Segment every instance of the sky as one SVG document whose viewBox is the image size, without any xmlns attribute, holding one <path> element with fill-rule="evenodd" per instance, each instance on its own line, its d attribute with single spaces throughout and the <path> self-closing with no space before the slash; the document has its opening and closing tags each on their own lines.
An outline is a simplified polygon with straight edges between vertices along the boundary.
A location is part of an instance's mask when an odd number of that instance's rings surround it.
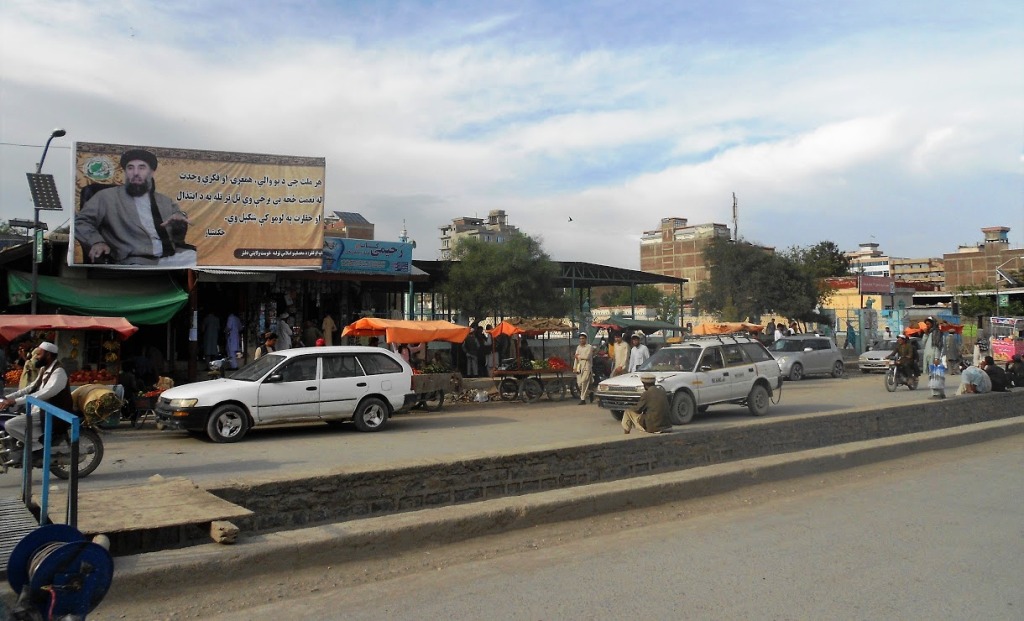
<svg viewBox="0 0 1024 621">
<path fill-rule="evenodd" d="M 551 258 L 638 269 L 640 236 L 668 217 L 733 226 L 732 202 L 737 195 L 739 238 L 780 249 L 831 241 L 846 251 L 868 242 L 897 257 L 936 257 L 982 241 L 981 227 L 1008 226 L 1011 247 L 1020 248 L 1024 239 L 1024 4 L 1018 0 L 700 1 L 298 1 L 1 0 L 0 5 L 0 220 L 33 218 L 25 172 L 33 172 L 52 129 L 65 127 L 68 136 L 52 141 L 43 170 L 55 176 L 66 212 L 43 214 L 52 229 L 70 218 L 73 141 L 326 157 L 326 211 L 358 211 L 376 226 L 376 239 L 396 241 L 404 225 L 417 244 L 414 259 L 437 259 L 440 227 L 454 218 L 505 209 L 510 223 L 540 240 Z"/>
</svg>

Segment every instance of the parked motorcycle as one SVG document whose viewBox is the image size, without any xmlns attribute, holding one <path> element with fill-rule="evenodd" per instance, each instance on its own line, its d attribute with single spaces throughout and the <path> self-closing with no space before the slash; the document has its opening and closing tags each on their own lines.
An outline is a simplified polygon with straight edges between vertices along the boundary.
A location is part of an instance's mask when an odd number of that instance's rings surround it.
<svg viewBox="0 0 1024 621">
<path fill-rule="evenodd" d="M 915 390 L 918 386 L 918 376 L 911 374 L 909 375 L 904 372 L 901 366 L 890 360 L 885 376 L 885 386 L 888 392 L 894 392 L 901 385 L 905 385 L 911 390 Z"/>
<path fill-rule="evenodd" d="M 78 477 L 85 477 L 92 473 L 101 463 L 104 453 L 104 445 L 100 435 L 84 418 L 80 427 L 78 454 Z M 6 473 L 9 468 L 22 468 L 21 459 L 24 449 L 24 444 L 6 432 L 6 423 L 18 414 L 9 410 L 0 412 L 0 473 Z M 71 475 L 71 454 L 70 427 L 66 431 L 54 434 L 54 442 L 51 448 L 51 462 L 49 466 L 50 472 L 60 479 L 69 479 Z M 42 468 L 42 449 L 33 453 L 33 466 Z"/>
</svg>

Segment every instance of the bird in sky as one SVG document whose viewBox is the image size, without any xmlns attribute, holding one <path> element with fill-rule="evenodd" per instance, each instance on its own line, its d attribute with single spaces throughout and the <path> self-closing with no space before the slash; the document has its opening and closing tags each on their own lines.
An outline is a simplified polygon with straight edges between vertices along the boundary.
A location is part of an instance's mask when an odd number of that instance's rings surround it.
<svg viewBox="0 0 1024 621">
<path fill-rule="evenodd" d="M 568 218 L 568 222 L 573 222 L 573 218 L 571 216 Z"/>
</svg>

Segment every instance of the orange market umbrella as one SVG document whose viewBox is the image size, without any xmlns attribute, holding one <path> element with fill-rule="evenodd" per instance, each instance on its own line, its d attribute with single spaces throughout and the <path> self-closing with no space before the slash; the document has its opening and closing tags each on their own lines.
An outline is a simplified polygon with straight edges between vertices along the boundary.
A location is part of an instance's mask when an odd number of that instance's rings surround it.
<svg viewBox="0 0 1024 621">
<path fill-rule="evenodd" d="M 437 320 L 422 321 L 408 320 L 392 320 L 366 317 L 346 326 L 342 332 L 342 336 L 385 336 L 385 342 L 399 344 L 409 344 L 433 341 L 445 341 L 455 343 L 462 343 L 470 332 L 470 328 L 445 321 Z"/>
</svg>

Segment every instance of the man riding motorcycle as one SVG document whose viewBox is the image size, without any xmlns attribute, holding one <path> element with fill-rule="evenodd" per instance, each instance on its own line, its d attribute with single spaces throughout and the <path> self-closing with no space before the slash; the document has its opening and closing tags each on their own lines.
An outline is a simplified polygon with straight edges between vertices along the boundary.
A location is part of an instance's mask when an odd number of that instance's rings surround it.
<svg viewBox="0 0 1024 621">
<path fill-rule="evenodd" d="M 917 372 L 915 350 L 906 335 L 901 334 L 897 336 L 897 344 L 894 350 L 893 355 L 895 359 L 895 363 L 899 368 L 899 370 L 906 378 L 915 377 L 920 374 Z"/>
<path fill-rule="evenodd" d="M 32 362 L 40 371 L 34 382 L 24 388 L 9 395 L 6 399 L 0 400 L 0 410 L 14 405 L 25 405 L 27 396 L 31 396 L 67 411 L 72 411 L 72 399 L 67 374 L 57 360 L 58 347 L 52 343 L 43 342 L 36 349 Z M 14 438 L 22 442 L 26 442 L 27 432 L 27 415 L 21 414 L 8 421 L 5 426 L 7 433 Z M 37 407 L 32 413 L 32 451 L 42 450 L 43 422 L 43 414 Z M 7 465 L 20 465 L 21 453 L 11 454 L 11 461 Z"/>
</svg>

